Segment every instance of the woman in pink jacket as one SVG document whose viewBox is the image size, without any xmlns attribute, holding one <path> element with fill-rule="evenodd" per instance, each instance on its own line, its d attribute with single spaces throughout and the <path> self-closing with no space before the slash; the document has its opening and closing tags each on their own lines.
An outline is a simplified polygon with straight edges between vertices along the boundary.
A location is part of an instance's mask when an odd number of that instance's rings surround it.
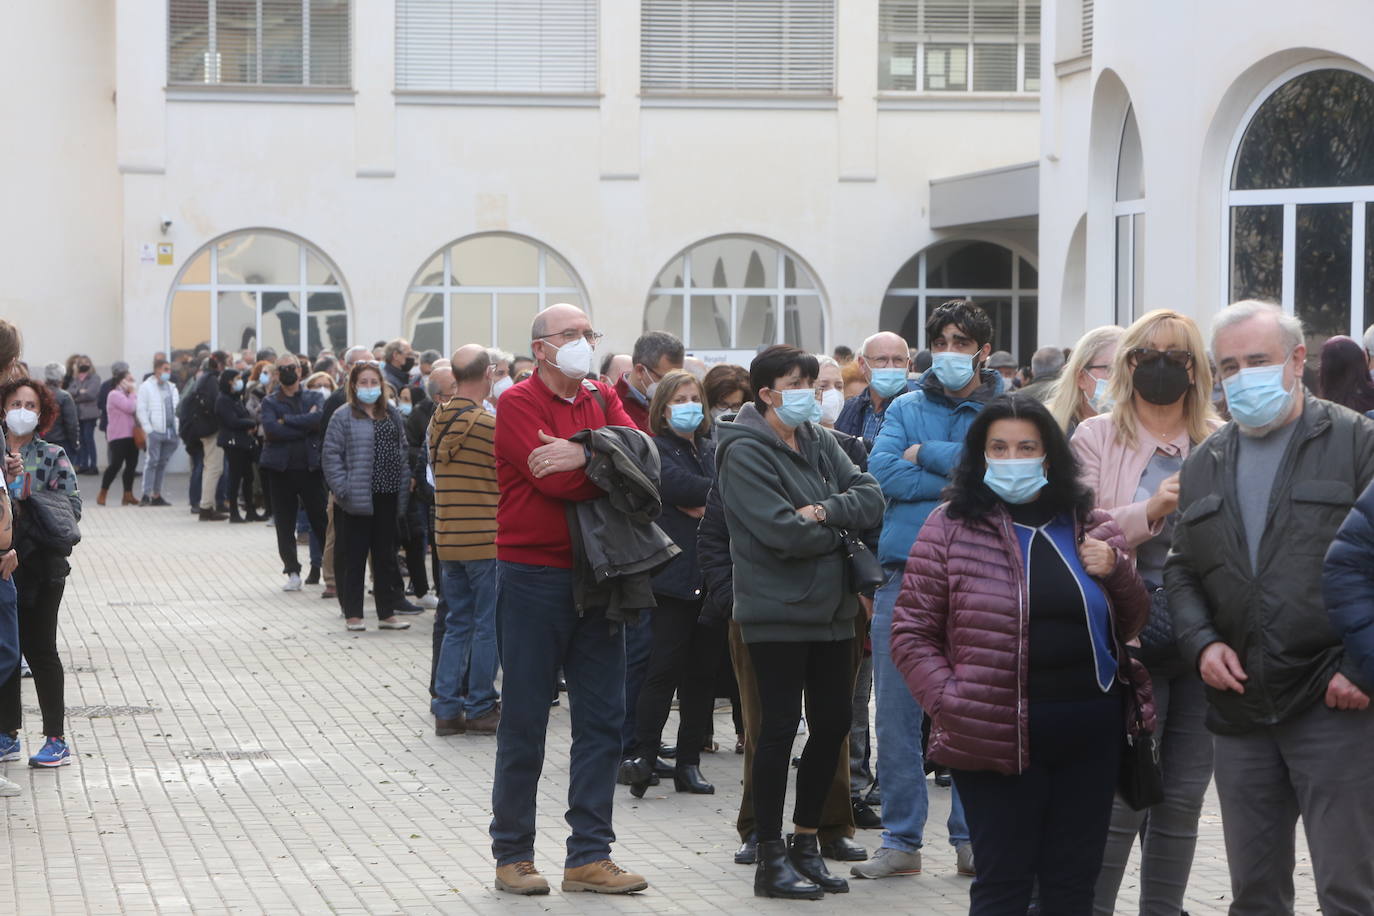
<svg viewBox="0 0 1374 916">
<path fill-rule="evenodd" d="M 1083 483 L 1095 493 L 1096 506 L 1109 512 L 1120 528 L 1152 600 L 1150 619 L 1137 645 L 1130 650 L 1150 672 L 1160 731 L 1165 800 L 1150 810 L 1144 834 L 1139 912 L 1144 916 L 1180 913 L 1195 850 L 1201 803 L 1212 774 L 1212 741 L 1204 725 L 1207 698 L 1192 659 L 1183 659 L 1176 649 L 1162 577 L 1179 497 L 1179 470 L 1190 451 L 1220 425 L 1211 407 L 1212 376 L 1201 333 L 1193 320 L 1173 311 L 1157 310 L 1140 317 L 1122 336 L 1114 361 L 1107 393 L 1115 405 L 1111 413 L 1088 418 L 1079 425 L 1070 443 L 1083 471 Z M 1117 800 L 1096 895 L 1095 913 L 1109 916 L 1116 911 L 1117 894 L 1135 840 L 1147 815 Z"/>
<path fill-rule="evenodd" d="M 894 612 L 891 641 L 893 661 L 932 723 L 928 757 L 951 768 L 967 814 L 977 872 L 970 894 L 970 916 L 1024 916 L 1038 879 L 1042 911 L 1060 916 L 1088 916 L 1107 834 L 1127 724 L 1128 691 L 1145 680 L 1123 648 L 1144 623 L 1149 604 L 1118 527 L 1108 514 L 1094 508 L 1066 439 L 1048 410 L 1031 396 L 1013 394 L 991 400 L 971 426 L 945 502 L 930 515 L 912 549 Z"/>
<path fill-rule="evenodd" d="M 135 382 L 132 373 L 126 371 L 110 391 L 107 402 L 108 426 L 107 432 L 108 450 L 108 461 L 96 502 L 103 507 L 106 503 L 107 492 L 123 465 L 122 481 L 124 489 L 122 505 L 137 505 L 138 500 L 133 494 L 133 485 L 138 459 L 138 451 L 134 437 L 137 403 Z"/>
</svg>

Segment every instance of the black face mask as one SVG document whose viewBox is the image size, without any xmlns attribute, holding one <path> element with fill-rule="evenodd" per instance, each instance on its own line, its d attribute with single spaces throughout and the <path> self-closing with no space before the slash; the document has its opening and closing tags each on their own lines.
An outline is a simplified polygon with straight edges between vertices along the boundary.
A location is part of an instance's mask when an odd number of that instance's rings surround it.
<svg viewBox="0 0 1374 916">
<path fill-rule="evenodd" d="M 292 366 L 283 366 L 278 371 L 278 377 L 281 384 L 288 387 L 294 385 L 298 380 L 298 371 L 296 367 Z"/>
<path fill-rule="evenodd" d="M 414 356 L 407 356 L 400 369 L 408 374 L 415 365 L 415 360 Z"/>
<path fill-rule="evenodd" d="M 87 364 L 82 364 L 78 366 L 78 371 L 85 372 L 91 371 L 91 366 Z"/>
<path fill-rule="evenodd" d="M 1158 358 L 1150 361 L 1139 363 L 1134 370 L 1132 378 L 1134 391 L 1149 403 L 1162 406 L 1172 404 L 1184 396 L 1191 384 L 1187 368 L 1164 358 Z"/>
</svg>

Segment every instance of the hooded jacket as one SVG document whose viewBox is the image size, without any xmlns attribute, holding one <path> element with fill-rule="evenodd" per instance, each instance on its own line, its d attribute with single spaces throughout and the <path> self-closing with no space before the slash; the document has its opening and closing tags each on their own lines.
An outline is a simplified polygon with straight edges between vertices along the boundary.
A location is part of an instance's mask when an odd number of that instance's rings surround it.
<svg viewBox="0 0 1374 916">
<path fill-rule="evenodd" d="M 897 397 L 887 408 L 883 425 L 870 455 L 869 470 L 880 484 L 887 503 L 878 557 L 883 566 L 898 567 L 904 565 L 923 523 L 938 504 L 953 471 L 961 459 L 965 434 L 985 404 L 1003 391 L 1004 383 L 998 371 L 984 368 L 981 373 L 982 384 L 966 398 L 953 402 L 930 369 L 919 380 L 917 389 Z M 902 453 L 917 442 L 921 444 L 916 464 L 904 459 Z"/>
<path fill-rule="evenodd" d="M 809 421 L 796 428 L 797 451 L 787 446 L 753 404 L 745 404 L 733 423 L 718 423 L 718 484 L 727 524 L 734 567 L 733 584 L 734 615 L 746 643 L 770 641 L 830 641 L 853 638 L 858 600 L 846 587 L 847 573 L 841 549 L 841 528 L 859 533 L 880 523 L 883 501 L 878 484 L 870 475 L 857 469 L 833 436 Z M 804 520 L 795 510 L 810 504 L 820 504 L 826 511 L 825 523 Z"/>
</svg>

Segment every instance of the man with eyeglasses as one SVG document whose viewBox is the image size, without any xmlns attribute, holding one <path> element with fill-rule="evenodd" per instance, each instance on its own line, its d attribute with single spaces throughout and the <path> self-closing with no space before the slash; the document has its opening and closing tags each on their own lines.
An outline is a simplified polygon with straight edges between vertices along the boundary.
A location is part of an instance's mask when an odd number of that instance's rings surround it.
<svg viewBox="0 0 1374 916">
<path fill-rule="evenodd" d="M 915 388 L 915 381 L 907 378 L 910 362 L 907 342 L 898 334 L 888 331 L 881 331 L 864 340 L 857 360 L 868 386 L 862 392 L 847 401 L 835 423 L 835 429 L 863 440 L 867 449 L 871 451 L 881 428 L 888 407 L 897 396 Z"/>
<path fill-rule="evenodd" d="M 498 890 L 520 895 L 547 894 L 550 886 L 535 868 L 536 805 L 550 707 L 559 668 L 565 670 L 573 716 L 568 821 L 571 828 L 562 886 L 563 892 L 630 893 L 647 888 L 644 878 L 624 871 L 611 860 L 612 811 L 625 711 L 625 634 L 607 619 L 605 607 L 576 607 L 573 590 L 574 553 L 567 519 L 573 504 L 606 495 L 584 472 L 588 454 L 569 438 L 582 430 L 635 425 L 612 388 L 588 377 L 596 373 L 595 346 L 600 337 L 581 308 L 559 303 L 537 314 L 530 333 L 537 371 L 502 395 L 495 427 L 496 470 L 500 494 L 497 510 L 497 625 L 500 631 L 503 697 L 493 787 L 493 819 L 490 826 Z"/>
<path fill-rule="evenodd" d="M 669 332 L 653 331 L 642 335 L 635 343 L 631 355 L 632 368 L 621 375 L 615 386 L 615 390 L 627 412 L 635 422 L 635 427 L 649 433 L 649 404 L 660 380 L 670 371 L 684 368 L 685 349 L 682 341 Z"/>
</svg>

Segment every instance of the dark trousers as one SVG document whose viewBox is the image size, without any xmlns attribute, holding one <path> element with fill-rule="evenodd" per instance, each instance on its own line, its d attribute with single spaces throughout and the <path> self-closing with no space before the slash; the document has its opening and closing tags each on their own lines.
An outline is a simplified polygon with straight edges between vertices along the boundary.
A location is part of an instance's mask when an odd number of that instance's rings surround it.
<svg viewBox="0 0 1374 916">
<path fill-rule="evenodd" d="M 108 464 L 101 480 L 101 490 L 108 490 L 123 466 L 122 481 L 125 493 L 132 492 L 134 479 L 137 468 L 139 451 L 132 437 L 108 441 Z"/>
<path fill-rule="evenodd" d="M 564 669 L 568 683 L 572 742 L 570 753 L 567 822 L 572 829 L 564 866 L 572 868 L 609 857 L 613 841 L 612 810 L 621 746 L 620 732 L 624 713 L 624 629 L 609 623 L 600 608 L 579 614 L 573 603 L 571 570 L 498 561 L 497 625 L 505 630 L 501 645 L 504 673 L 492 796 L 491 846 L 498 866 L 534 858 L 538 785 L 544 762 L 546 732 L 558 670 Z"/>
<path fill-rule="evenodd" d="M 270 470 L 263 467 L 258 462 L 254 466 L 259 477 L 259 485 L 261 490 L 265 515 L 269 517 L 273 515 L 272 507 L 270 477 L 272 473 Z"/>
<path fill-rule="evenodd" d="M 646 676 L 653 642 L 652 611 L 642 612 L 638 622 L 624 625 L 625 639 L 625 697 L 626 709 L 622 730 L 623 757 L 633 756 L 636 747 L 638 698 Z"/>
<path fill-rule="evenodd" d="M 95 437 L 97 418 L 79 420 L 80 445 L 74 460 L 78 469 L 85 470 L 95 470 L 97 466 L 97 451 Z"/>
<path fill-rule="evenodd" d="M 825 802 L 850 729 L 853 680 L 852 639 L 823 642 L 749 642 L 748 649 L 754 666 L 761 711 L 759 738 L 753 757 L 753 799 L 758 839 L 762 842 L 781 839 L 783 813 L 791 755 L 805 695 L 808 733 L 797 774 L 793 823 L 799 827 L 820 828 Z"/>
<path fill-rule="evenodd" d="M 404 550 L 407 573 L 410 580 L 414 596 L 418 598 L 424 597 L 430 591 L 430 581 L 427 568 L 429 559 L 428 544 L 428 522 L 429 506 L 417 499 L 411 499 L 407 514 L 407 536 L 401 546 Z M 435 578 L 436 587 L 439 580 Z"/>
<path fill-rule="evenodd" d="M 372 560 L 375 608 L 379 619 L 391 618 L 402 595 L 396 587 L 399 579 L 396 556 L 397 494 L 373 493 L 373 515 L 351 515 L 340 505 L 335 508 L 336 540 L 335 564 L 338 598 L 344 618 L 362 618 L 368 556 Z M 281 527 L 280 520 L 287 514 L 281 510 L 284 503 L 274 501 L 279 531 Z"/>
<path fill-rule="evenodd" d="M 652 616 L 652 645 L 646 675 L 638 697 L 636 715 L 637 755 L 653 760 L 657 756 L 674 692 L 679 696 L 679 721 L 676 762 L 685 765 L 699 765 L 701 751 L 711 732 L 716 670 L 720 659 L 718 632 L 697 623 L 702 599 L 688 600 L 659 595 Z"/>
<path fill-rule="evenodd" d="M 18 598 L 18 623 L 20 648 L 31 669 L 42 716 L 44 736 L 64 736 L 64 670 L 57 646 L 58 615 L 66 584 L 65 578 L 54 579 L 25 572 L 23 561 L 12 575 Z M 0 732 L 9 733 L 17 731 L 22 724 L 22 709 L 19 671 L 17 667 L 0 688 Z"/>
<path fill-rule="evenodd" d="M 254 514 L 252 467 L 252 455 L 249 449 L 225 448 L 228 465 L 226 492 L 231 515 L 239 518 L 239 504 L 238 495 L 241 490 L 244 510 L 249 515 Z"/>
<path fill-rule="evenodd" d="M 753 785 L 753 760 L 758 746 L 762 715 L 756 674 L 749 650 L 742 638 L 739 625 L 733 621 L 729 623 L 728 644 L 737 684 L 742 723 L 740 727 L 745 743 L 742 795 L 736 825 L 741 842 L 755 833 L 755 809 Z M 846 752 L 837 762 L 823 806 L 819 834 L 821 842 L 828 842 L 840 837 L 853 838 L 855 830 L 850 794 L 849 764 Z M 849 643 L 851 664 L 856 663 L 862 651 L 862 641 L 857 637 Z"/>
<path fill-rule="evenodd" d="M 321 536 L 326 532 L 325 493 L 322 476 L 319 471 L 294 470 L 278 471 L 266 471 L 272 504 L 277 509 L 272 515 L 284 574 L 300 573 L 301 567 L 297 553 L 294 507 L 299 503 L 304 506 L 312 530 Z M 394 543 L 394 510 L 393 506 L 393 539 Z M 364 570 L 360 569 L 359 576 L 363 576 Z"/>
<path fill-rule="evenodd" d="M 1033 702 L 1029 711 L 1030 766 L 1020 775 L 1004 775 L 988 771 L 954 770 L 952 775 L 964 805 L 978 873 L 970 890 L 970 916 L 1025 916 L 1037 878 L 1042 912 L 1059 916 L 1091 916 L 1096 879 L 1102 863 L 1117 783 L 1124 722 L 1121 696 L 1117 692 L 1083 701 Z"/>
</svg>

